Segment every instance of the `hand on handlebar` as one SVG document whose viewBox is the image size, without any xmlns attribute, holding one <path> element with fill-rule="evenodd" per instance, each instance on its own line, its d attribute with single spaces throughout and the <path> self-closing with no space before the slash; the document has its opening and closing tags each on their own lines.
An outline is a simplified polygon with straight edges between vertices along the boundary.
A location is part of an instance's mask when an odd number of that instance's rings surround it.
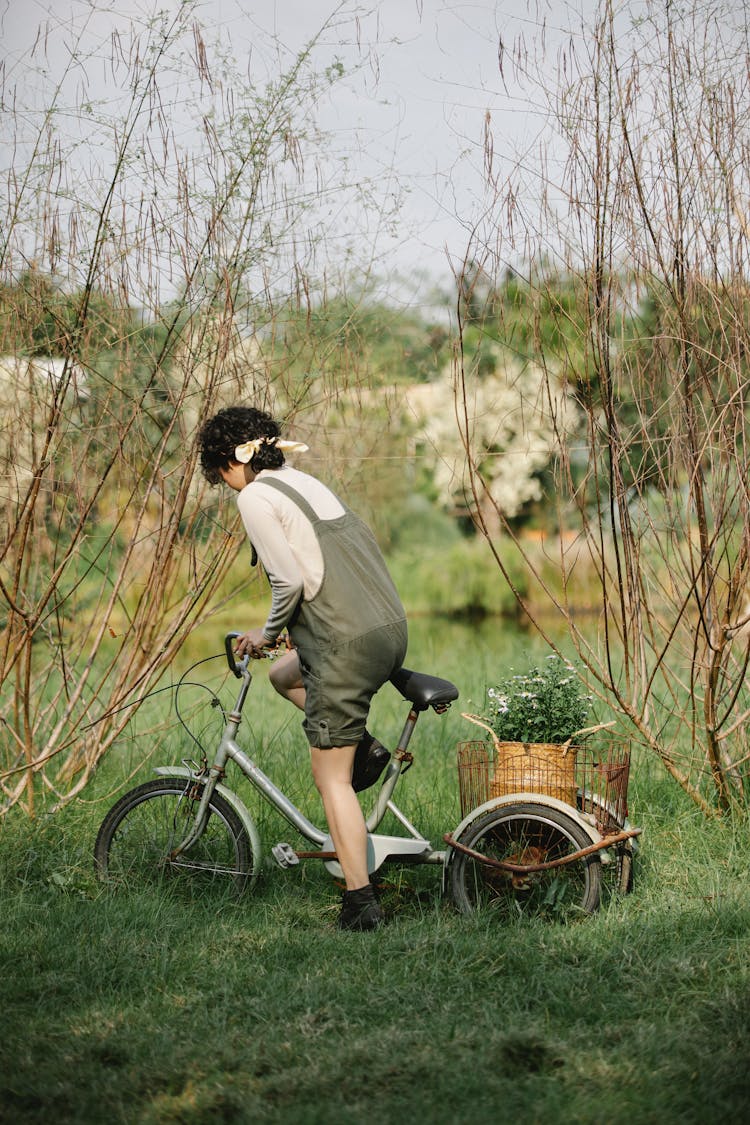
<svg viewBox="0 0 750 1125">
<path fill-rule="evenodd" d="M 240 657 L 247 655 L 253 658 L 258 658 L 269 653 L 267 652 L 276 648 L 277 643 L 269 641 L 263 632 L 262 628 L 256 628 L 236 637 L 235 652 Z"/>
</svg>

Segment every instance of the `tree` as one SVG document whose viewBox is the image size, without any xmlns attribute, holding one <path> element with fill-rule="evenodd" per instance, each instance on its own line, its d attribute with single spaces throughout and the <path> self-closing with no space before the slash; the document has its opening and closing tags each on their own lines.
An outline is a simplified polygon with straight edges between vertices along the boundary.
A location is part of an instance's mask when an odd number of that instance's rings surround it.
<svg viewBox="0 0 750 1125">
<path fill-rule="evenodd" d="M 750 655 L 750 505 L 748 501 L 748 234 L 742 201 L 749 195 L 747 151 L 750 134 L 744 6 L 720 2 L 686 7 L 648 0 L 636 21 L 609 1 L 600 5 L 594 24 L 560 50 L 554 85 L 543 65 L 533 70 L 533 52 L 501 51 L 502 74 L 510 82 L 508 59 L 515 61 L 514 77 L 548 111 L 554 157 L 539 171 L 546 179 L 536 220 L 520 205 L 517 178 L 490 176 L 493 224 L 478 225 L 465 261 L 498 279 L 511 267 L 524 277 L 558 331 L 541 344 L 550 396 L 564 383 L 574 386 L 585 421 L 586 463 L 582 464 L 565 429 L 558 430 L 554 497 L 561 524 L 576 536 L 571 547 L 560 541 L 561 598 L 545 583 L 541 570 L 498 508 L 504 527 L 502 540 L 479 519 L 500 568 L 509 545 L 522 555 L 536 585 L 526 606 L 551 644 L 546 614 L 534 614 L 533 606 L 551 607 L 566 629 L 599 692 L 700 807 L 708 810 L 746 803 L 750 786 L 745 728 L 750 712 L 747 672 Z M 491 492 L 462 415 L 474 393 L 475 377 L 465 363 L 459 365 L 458 410 L 477 511 Z M 600 591 L 598 627 L 587 630 L 573 613 L 577 575 L 588 564 Z M 577 295 L 573 310 L 559 303 L 544 265 L 552 258 Z M 462 326 L 475 324 L 476 309 L 461 309 Z M 565 170 L 557 182 L 549 177 L 552 164 Z M 524 247 L 526 267 L 515 247 Z"/>
<path fill-rule="evenodd" d="M 421 456 L 432 466 L 434 485 L 443 505 L 462 521 L 479 520 L 480 524 L 497 533 L 500 520 L 515 528 L 522 524 L 530 505 L 543 498 L 543 478 L 555 453 L 559 434 L 574 427 L 577 411 L 574 401 L 559 388 L 549 389 L 543 368 L 530 361 L 520 362 L 488 338 L 470 354 L 465 339 L 462 347 L 466 376 L 461 382 L 458 429 L 455 403 L 456 373 L 452 364 L 448 365 L 434 384 L 412 388 L 407 398 L 414 417 Z M 472 473 L 480 474 L 483 486 L 479 494 L 472 487 Z"/>
<path fill-rule="evenodd" d="M 304 294 L 325 234 L 316 167 L 326 147 L 315 123 L 315 104 L 340 76 L 340 66 L 318 65 L 314 42 L 284 66 L 278 41 L 253 51 L 253 72 L 246 76 L 200 24 L 199 5 L 191 1 L 162 13 L 101 45 L 62 26 L 42 28 L 29 67 L 39 66 L 38 89 L 48 96 L 36 113 L 2 70 L 3 121 L 13 165 L 6 172 L 0 227 L 0 353 L 12 356 L 10 392 L 17 413 L 0 450 L 8 491 L 0 556 L 0 776 L 5 810 L 20 802 L 31 814 L 40 788 L 62 803 L 78 793 L 151 687 L 159 680 L 187 635 L 231 593 L 227 572 L 242 545 L 233 509 L 209 499 L 196 474 L 195 428 L 220 404 L 243 393 L 269 404 L 287 376 L 260 357 L 252 366 L 230 362 L 274 320 L 279 305 Z M 103 54 L 107 60 L 105 96 L 98 101 L 89 89 Z M 64 48 L 65 67 L 43 55 L 52 42 Z M 291 395 L 287 421 L 299 409 Z"/>
</svg>

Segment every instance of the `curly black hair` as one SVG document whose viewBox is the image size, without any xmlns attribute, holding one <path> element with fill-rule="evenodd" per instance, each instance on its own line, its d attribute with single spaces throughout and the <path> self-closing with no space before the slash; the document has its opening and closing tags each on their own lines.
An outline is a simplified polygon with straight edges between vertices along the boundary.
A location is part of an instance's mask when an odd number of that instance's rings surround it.
<svg viewBox="0 0 750 1125">
<path fill-rule="evenodd" d="M 235 451 L 237 446 L 259 437 L 271 439 L 262 445 L 250 462 L 253 472 L 257 473 L 264 469 L 276 469 L 281 467 L 285 460 L 283 453 L 278 449 L 272 439 L 280 437 L 280 427 L 270 414 L 254 408 L 237 406 L 224 409 L 205 422 L 199 432 L 198 438 L 202 471 L 207 481 L 212 484 L 222 483 L 220 469 L 228 469 L 231 462 L 236 462 Z"/>
</svg>

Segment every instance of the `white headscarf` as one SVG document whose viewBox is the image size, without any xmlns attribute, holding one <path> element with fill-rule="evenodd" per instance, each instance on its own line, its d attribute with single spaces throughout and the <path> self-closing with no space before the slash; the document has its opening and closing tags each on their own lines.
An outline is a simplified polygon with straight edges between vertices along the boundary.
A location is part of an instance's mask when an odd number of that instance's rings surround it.
<svg viewBox="0 0 750 1125">
<path fill-rule="evenodd" d="M 242 464 L 248 464 L 263 445 L 272 445 L 283 452 L 306 452 L 309 448 L 306 444 L 298 442 L 279 439 L 272 437 L 263 436 L 239 445 L 235 448 L 234 455 L 235 460 Z"/>
</svg>

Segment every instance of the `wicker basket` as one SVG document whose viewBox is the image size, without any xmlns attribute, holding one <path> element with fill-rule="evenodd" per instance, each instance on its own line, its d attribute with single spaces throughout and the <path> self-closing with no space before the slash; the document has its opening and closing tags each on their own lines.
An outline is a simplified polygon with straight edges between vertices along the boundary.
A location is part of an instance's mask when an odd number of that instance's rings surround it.
<svg viewBox="0 0 750 1125">
<path fill-rule="evenodd" d="M 517 792 L 542 793 L 576 806 L 576 749 L 568 745 L 535 743 L 503 742 L 497 741 L 495 745 L 495 757 L 494 768 L 490 781 L 490 797 L 498 797 Z"/>
<path fill-rule="evenodd" d="M 545 794 L 575 805 L 577 788 L 576 777 L 576 749 L 571 746 L 571 740 L 561 744 L 511 742 L 499 740 L 491 726 L 479 716 L 463 713 L 463 717 L 488 731 L 494 744 L 494 768 L 490 776 L 489 797 L 498 797 L 517 792 L 527 792 Z"/>
<path fill-rule="evenodd" d="M 599 831 L 604 835 L 621 830 L 628 815 L 628 787 L 630 768 L 630 747 L 619 740 L 600 739 L 593 745 L 570 747 L 563 745 L 508 743 L 493 739 L 493 745 L 478 741 L 459 743 L 457 750 L 459 792 L 462 816 L 491 799 L 516 792 L 550 794 L 593 818 Z"/>
</svg>

